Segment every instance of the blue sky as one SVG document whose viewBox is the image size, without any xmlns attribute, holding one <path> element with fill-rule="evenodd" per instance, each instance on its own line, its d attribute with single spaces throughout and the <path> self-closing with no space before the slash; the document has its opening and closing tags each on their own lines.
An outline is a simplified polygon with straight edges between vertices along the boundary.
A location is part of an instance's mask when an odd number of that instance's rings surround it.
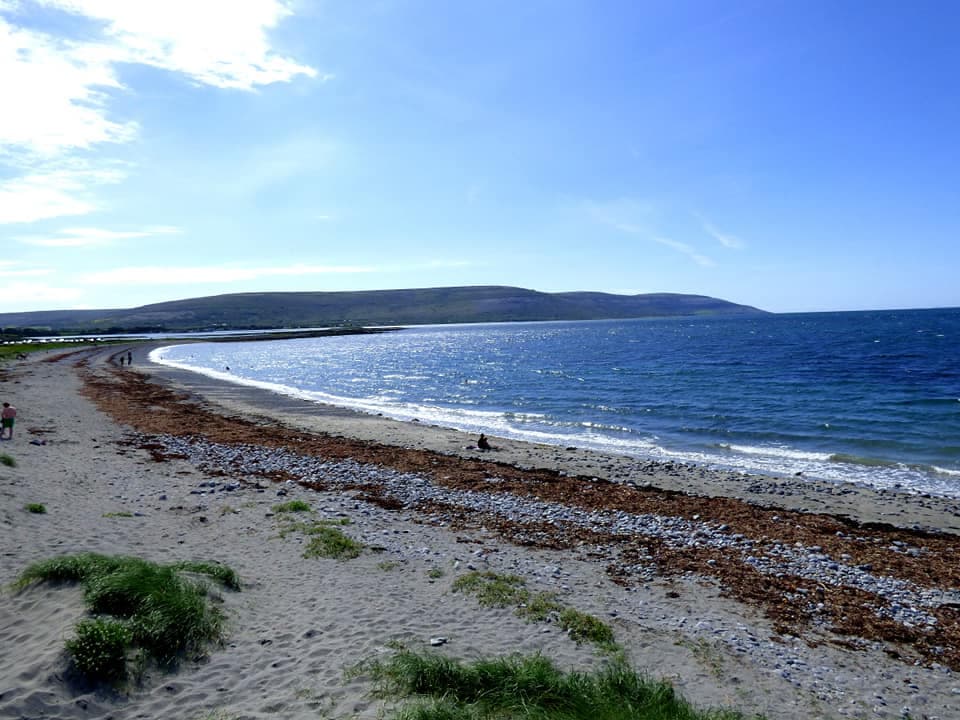
<svg viewBox="0 0 960 720">
<path fill-rule="evenodd" d="M 5 290 L 0 312 L 68 308 L 113 308 L 231 292 L 372 289 L 466 285 L 511 285 L 546 291 L 673 292 L 705 294 L 777 311 L 959 306 L 960 297 L 960 45 L 955 41 L 960 12 L 956 3 L 817 0 L 743 2 L 342 0 L 0 0 L 0 276 Z"/>
</svg>

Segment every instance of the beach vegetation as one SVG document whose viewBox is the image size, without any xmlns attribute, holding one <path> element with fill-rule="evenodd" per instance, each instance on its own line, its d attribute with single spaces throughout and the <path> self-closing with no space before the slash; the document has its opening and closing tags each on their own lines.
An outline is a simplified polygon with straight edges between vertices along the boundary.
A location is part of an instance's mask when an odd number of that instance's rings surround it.
<svg viewBox="0 0 960 720">
<path fill-rule="evenodd" d="M 394 720 L 542 720 L 546 718 L 553 720 L 742 720 L 743 714 L 732 710 L 697 710 L 679 695 L 669 683 L 650 679 L 637 673 L 621 658 L 616 658 L 594 672 L 564 672 L 548 659 L 540 655 L 485 659 L 464 663 L 440 655 L 401 650 L 388 659 L 375 661 L 364 667 L 374 680 L 376 691 L 381 697 L 406 699 L 393 713 Z"/>
<path fill-rule="evenodd" d="M 200 651 L 222 637 L 224 619 L 221 609 L 210 602 L 209 585 L 195 576 L 213 579 L 227 587 L 237 589 L 240 584 L 236 574 L 226 566 L 207 562 L 184 562 L 162 565 L 131 557 L 86 553 L 41 561 L 28 566 L 13 585 L 20 590 L 36 582 L 79 583 L 83 589 L 84 601 L 95 617 L 77 623 L 74 637 L 67 641 L 66 647 L 80 673 L 94 681 L 118 680 L 127 674 L 128 660 L 135 651 L 142 667 L 146 658 L 164 667 L 172 667 L 184 653 Z"/>
<path fill-rule="evenodd" d="M 303 554 L 305 558 L 319 557 L 344 560 L 358 557 L 363 549 L 363 545 L 343 533 L 339 528 L 351 524 L 349 518 L 328 519 L 305 522 L 295 522 L 283 517 L 279 530 L 279 537 L 285 538 L 292 533 L 300 533 L 307 538 L 307 546 Z"/>
<path fill-rule="evenodd" d="M 378 568 L 384 571 L 391 571 L 399 567 L 399 563 L 397 561 L 387 560 L 386 561 L 382 561 L 377 564 Z"/>
<path fill-rule="evenodd" d="M 81 620 L 75 627 L 75 636 L 65 642 L 67 651 L 71 656 L 78 670 L 88 679 L 103 681 L 115 681 L 125 676 L 128 650 L 132 639 L 132 633 L 127 623 L 113 619 L 101 617 Z"/>
<path fill-rule="evenodd" d="M 487 607 L 501 607 L 518 606 L 526 602 L 529 596 L 524 580 L 518 576 L 498 574 L 491 571 L 473 571 L 457 578 L 453 584 L 453 590 L 474 596 L 481 605 Z"/>
<path fill-rule="evenodd" d="M 240 512 L 229 505 L 225 505 L 220 509 L 219 514 L 223 516 L 231 514 L 237 514 Z"/>
<path fill-rule="evenodd" d="M 43 514 L 47 513 L 47 509 L 45 505 L 41 503 L 28 503 L 24 508 L 29 512 L 35 514 Z"/>
<path fill-rule="evenodd" d="M 9 467 L 16 467 L 17 463 L 13 457 L 8 454 L 4 453 L 0 453 L 0 464 Z"/>
<path fill-rule="evenodd" d="M 441 578 L 445 575 L 444 571 L 440 568 L 431 568 L 427 573 L 428 578 L 433 579 L 437 579 Z"/>
<path fill-rule="evenodd" d="M 311 528 L 308 532 L 309 541 L 303 555 L 306 558 L 320 557 L 325 558 L 343 560 L 357 558 L 361 553 L 363 545 L 351 538 L 335 527 L 319 523 Z"/>
<path fill-rule="evenodd" d="M 312 507 L 306 502 L 302 500 L 293 500 L 288 502 L 276 505 L 272 508 L 275 513 L 312 512 Z"/>
<path fill-rule="evenodd" d="M 118 511 L 114 512 L 108 512 L 103 514 L 103 518 L 130 518 L 134 517 L 133 513 L 126 511 Z"/>
<path fill-rule="evenodd" d="M 459 577 L 453 584 L 453 590 L 475 596 L 481 605 L 489 607 L 515 607 L 518 616 L 532 622 L 554 622 L 577 643 L 590 642 L 602 650 L 612 652 L 619 650 L 611 627 L 596 617 L 559 603 L 554 593 L 531 594 L 527 588 L 524 580 L 518 576 L 497 574 L 491 571 L 473 571 Z"/>
</svg>

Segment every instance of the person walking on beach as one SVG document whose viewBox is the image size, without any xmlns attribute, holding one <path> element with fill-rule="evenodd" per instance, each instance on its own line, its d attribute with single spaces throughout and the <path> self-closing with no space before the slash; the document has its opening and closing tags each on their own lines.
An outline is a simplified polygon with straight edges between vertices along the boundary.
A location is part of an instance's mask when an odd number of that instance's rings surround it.
<svg viewBox="0 0 960 720">
<path fill-rule="evenodd" d="M 132 365 L 132 353 L 129 351 L 127 351 L 126 359 L 127 361 L 127 365 L 130 366 Z"/>
<path fill-rule="evenodd" d="M 4 402 L 0 416 L 0 439 L 8 439 L 12 439 L 13 435 L 14 422 L 17 414 L 16 408 L 12 406 L 9 402 Z M 9 433 L 6 438 L 3 437 L 9 429 Z"/>
</svg>

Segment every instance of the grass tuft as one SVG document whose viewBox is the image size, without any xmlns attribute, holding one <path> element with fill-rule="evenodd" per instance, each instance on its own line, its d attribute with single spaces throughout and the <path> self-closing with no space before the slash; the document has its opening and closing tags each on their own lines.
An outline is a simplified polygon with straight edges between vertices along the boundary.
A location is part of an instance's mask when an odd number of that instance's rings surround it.
<svg viewBox="0 0 960 720">
<path fill-rule="evenodd" d="M 453 584 L 453 590 L 474 595 L 482 606 L 503 607 L 516 606 L 516 615 L 532 622 L 556 622 L 577 643 L 592 642 L 602 650 L 613 652 L 618 649 L 611 627 L 596 617 L 562 605 L 553 593 L 530 594 L 523 579 L 514 575 L 502 575 L 489 571 L 473 571 L 458 578 Z"/>
<path fill-rule="evenodd" d="M 36 514 L 43 514 L 47 513 L 47 509 L 44 504 L 40 503 L 29 503 L 24 507 L 28 512 Z"/>
<path fill-rule="evenodd" d="M 317 524 L 308 530 L 309 542 L 303 554 L 304 558 L 320 557 L 343 560 L 356 558 L 360 555 L 363 547 L 360 543 L 347 536 L 337 528 L 322 524 Z"/>
<path fill-rule="evenodd" d="M 196 651 L 221 638 L 223 625 L 222 611 L 209 603 L 207 585 L 180 575 L 184 573 L 200 574 L 214 579 L 229 588 L 238 589 L 240 584 L 236 574 L 226 566 L 205 562 L 184 562 L 161 566 L 135 557 L 105 556 L 89 553 L 52 559 L 32 564 L 22 573 L 13 587 L 21 589 L 34 582 L 76 582 L 82 584 L 85 601 L 91 611 L 101 617 L 82 621 L 77 625 L 75 638 L 66 644 L 79 671 L 93 680 L 114 680 L 126 675 L 126 659 L 132 649 L 137 648 L 162 666 L 171 666 L 184 653 Z"/>
<path fill-rule="evenodd" d="M 11 456 L 4 453 L 0 455 L 0 464 L 9 467 L 16 467 L 17 463 L 15 459 Z"/>
<path fill-rule="evenodd" d="M 399 720 L 579 720 L 739 720 L 744 716 L 734 711 L 698 711 L 677 695 L 668 683 L 652 681 L 640 675 L 620 659 L 593 673 L 562 672 L 549 660 L 539 655 L 480 660 L 466 665 L 442 656 L 402 650 L 388 660 L 375 662 L 367 667 L 381 695 L 388 697 L 413 698 L 413 702 L 400 707 L 395 717 Z"/>
<path fill-rule="evenodd" d="M 454 591 L 461 592 L 475 596 L 481 605 L 487 607 L 506 607 L 525 603 L 529 597 L 529 593 L 525 587 L 525 581 L 517 575 L 502 575 L 489 571 L 473 571 L 460 577 L 454 582 L 452 587 Z"/>
<path fill-rule="evenodd" d="M 276 505 L 273 508 L 273 512 L 278 513 L 312 512 L 311 506 L 306 502 L 302 500 L 293 500 L 288 502 Z"/>
</svg>

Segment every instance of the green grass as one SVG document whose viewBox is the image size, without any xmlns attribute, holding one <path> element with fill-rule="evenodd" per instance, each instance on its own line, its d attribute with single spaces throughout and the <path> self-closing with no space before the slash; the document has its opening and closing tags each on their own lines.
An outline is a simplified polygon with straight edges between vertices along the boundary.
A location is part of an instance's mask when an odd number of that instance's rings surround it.
<svg viewBox="0 0 960 720">
<path fill-rule="evenodd" d="M 307 502 L 300 500 L 294 500 L 288 502 L 276 505 L 273 508 L 273 512 L 278 513 L 312 512 L 312 508 Z"/>
<path fill-rule="evenodd" d="M 22 589 L 36 582 L 73 582 L 82 585 L 86 605 L 96 617 L 81 621 L 66 646 L 78 670 L 90 679 L 97 681 L 113 681 L 126 677 L 131 653 L 136 652 L 162 666 L 171 667 L 184 653 L 201 651 L 208 645 L 222 637 L 223 617 L 221 610 L 210 603 L 206 584 L 185 576 L 185 573 L 209 577 L 233 589 L 239 588 L 239 581 L 235 573 L 225 566 L 206 562 L 183 562 L 161 566 L 135 557 L 107 556 L 89 553 L 55 558 L 32 564 L 22 573 L 13 587 Z"/>
<path fill-rule="evenodd" d="M 45 343 L 37 342 L 27 342 L 8 345 L 0 345 L 0 362 L 6 361 L 14 358 L 21 353 L 27 354 L 38 351 L 63 348 L 76 348 L 80 347 L 80 343 L 54 341 Z"/>
<path fill-rule="evenodd" d="M 542 593 L 531 595 L 523 579 L 515 575 L 502 575 L 489 571 L 474 571 L 457 578 L 452 587 L 454 591 L 475 596 L 481 605 L 489 607 L 515 607 L 518 616 L 532 622 L 556 622 L 576 643 L 592 642 L 602 650 L 612 652 L 619 649 L 615 641 L 612 628 L 598 618 L 560 604 L 553 593 Z"/>
<path fill-rule="evenodd" d="M 282 539 L 295 532 L 300 532 L 309 539 L 302 557 L 309 558 L 319 557 L 344 560 L 356 558 L 360 555 L 364 546 L 343 533 L 337 526 L 346 526 L 352 524 L 348 517 L 335 520 L 324 520 L 305 522 L 296 522 L 283 518 L 280 524 L 279 535 Z"/>
<path fill-rule="evenodd" d="M 308 534 L 310 538 L 307 546 L 303 554 L 305 558 L 319 557 L 343 560 L 357 558 L 361 553 L 363 546 L 336 528 L 322 524 L 318 524 L 309 530 Z"/>
<path fill-rule="evenodd" d="M 508 607 L 525 603 L 529 597 L 529 593 L 525 586 L 525 581 L 517 575 L 502 575 L 488 571 L 473 571 L 458 578 L 453 584 L 453 590 L 474 596 L 483 607 Z"/>
<path fill-rule="evenodd" d="M 426 572 L 429 579 L 437 579 L 442 578 L 445 574 L 443 570 L 439 568 L 432 568 Z"/>
<path fill-rule="evenodd" d="M 372 676 L 381 697 L 408 699 L 392 715 L 393 720 L 740 720 L 744 715 L 732 710 L 703 711 L 695 709 L 675 692 L 670 684 L 646 679 L 619 659 L 592 673 L 562 672 L 549 660 L 539 655 L 480 660 L 466 664 L 438 655 L 402 650 L 388 660 L 375 662 L 364 667 Z"/>
<path fill-rule="evenodd" d="M 25 506 L 25 510 L 31 513 L 38 514 L 43 514 L 47 513 L 47 509 L 44 504 L 40 503 L 30 503 Z"/>
<path fill-rule="evenodd" d="M 128 511 L 119 511 L 115 512 L 108 512 L 103 514 L 103 518 L 130 518 L 134 517 L 133 513 Z"/>
<path fill-rule="evenodd" d="M 0 455 L 0 464 L 9 467 L 16 467 L 17 463 L 15 459 L 11 456 L 4 453 Z"/>
</svg>

